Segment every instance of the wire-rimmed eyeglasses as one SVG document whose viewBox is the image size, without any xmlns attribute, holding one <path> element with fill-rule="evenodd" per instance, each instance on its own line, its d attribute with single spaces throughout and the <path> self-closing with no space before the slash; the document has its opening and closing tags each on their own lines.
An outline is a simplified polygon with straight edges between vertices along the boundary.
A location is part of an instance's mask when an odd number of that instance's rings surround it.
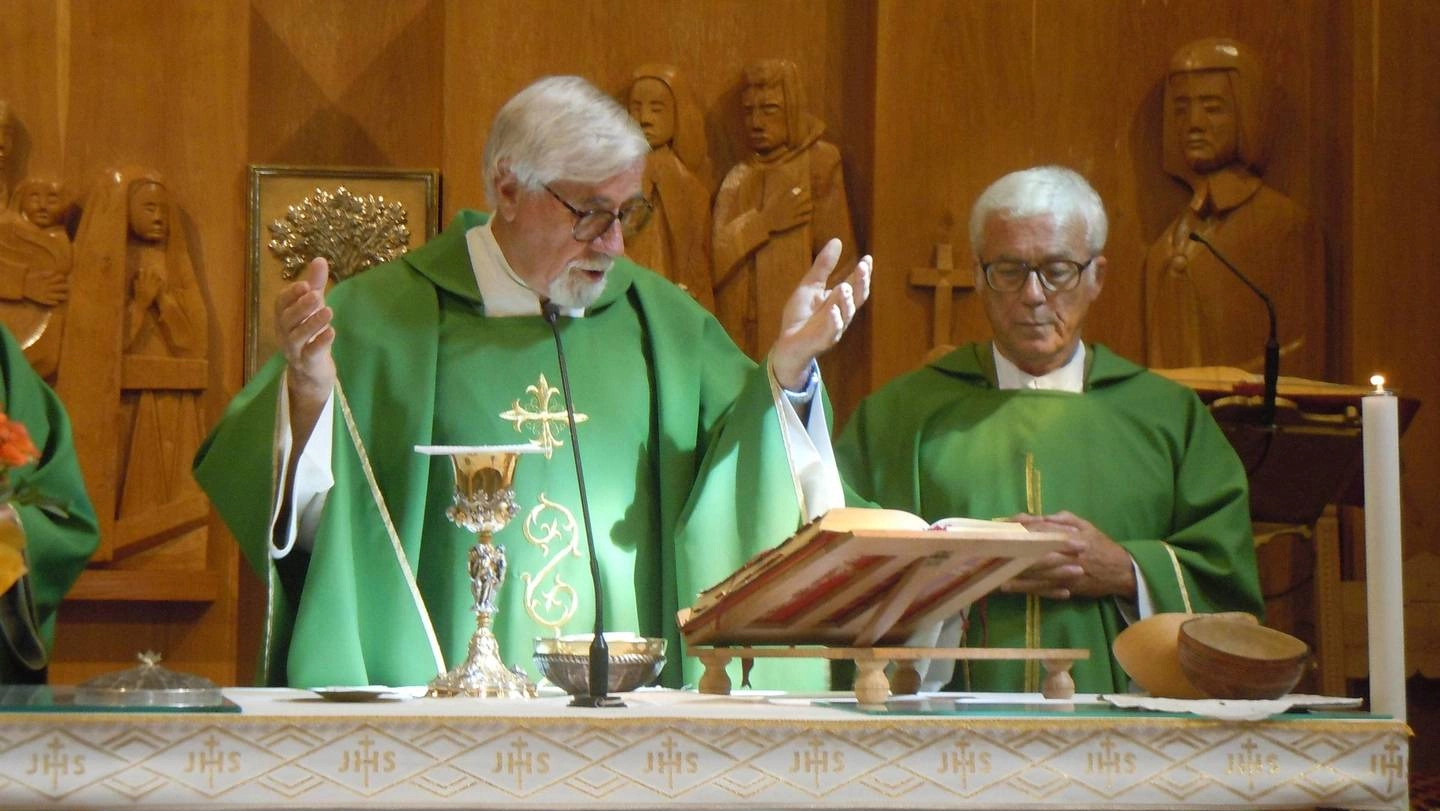
<svg viewBox="0 0 1440 811">
<path fill-rule="evenodd" d="M 576 241 L 588 242 L 604 234 L 615 221 L 619 221 L 623 236 L 632 237 L 648 222 L 653 210 L 652 205 L 643 197 L 637 197 L 627 200 L 615 211 L 602 209 L 582 210 L 575 207 L 558 194 L 548 184 L 543 187 L 577 219 L 572 231 L 572 235 Z"/>
<path fill-rule="evenodd" d="M 1096 258 L 1092 257 L 1084 262 L 1069 260 L 1048 260 L 1037 265 L 1011 260 L 999 260 L 981 265 L 987 285 L 997 292 L 1010 293 L 1018 291 L 1024 287 L 1031 273 L 1036 274 L 1043 288 L 1050 292 L 1060 292 L 1072 290 L 1078 285 L 1083 272 Z"/>
</svg>

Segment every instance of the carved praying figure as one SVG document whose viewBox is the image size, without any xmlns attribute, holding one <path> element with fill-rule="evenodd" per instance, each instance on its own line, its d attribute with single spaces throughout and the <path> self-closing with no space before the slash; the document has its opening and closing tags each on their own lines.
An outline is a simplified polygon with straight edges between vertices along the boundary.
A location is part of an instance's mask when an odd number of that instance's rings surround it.
<svg viewBox="0 0 1440 811">
<path fill-rule="evenodd" d="M 56 387 L 77 425 L 77 447 L 102 526 L 102 549 L 114 553 L 129 545 L 160 537 L 203 547 L 207 504 L 188 472 L 206 425 L 201 399 L 208 380 L 208 322 L 184 231 L 164 178 L 152 170 L 133 168 L 106 171 L 87 198 L 76 240 L 72 284 L 86 294 L 73 298 Z"/>
<path fill-rule="evenodd" d="M 52 383 L 58 366 L 72 263 L 72 247 L 66 229 L 66 222 L 74 205 L 61 180 L 48 177 L 30 177 L 18 184 L 10 202 L 10 216 L 0 218 L 0 320 L 9 328 L 37 373 Z"/>
<path fill-rule="evenodd" d="M 645 64 L 635 69 L 628 90 L 628 110 L 640 126 L 650 147 L 642 182 L 642 193 L 652 204 L 654 212 L 648 225 L 626 240 L 626 256 L 678 284 L 707 309 L 714 309 L 710 268 L 711 171 L 702 113 L 673 65 Z"/>
<path fill-rule="evenodd" d="M 1267 108 L 1260 69 L 1251 49 L 1233 40 L 1211 37 L 1184 45 L 1172 57 L 1164 93 L 1164 169 L 1192 189 L 1192 200 L 1149 248 L 1144 265 L 1148 360 L 1152 367 L 1235 366 L 1254 372 L 1261 370 L 1268 323 L 1264 303 L 1201 244 L 1190 239 L 1192 233 L 1202 236 L 1275 301 L 1284 374 L 1323 378 L 1326 368 L 1325 290 L 1326 274 L 1321 233 L 1306 211 L 1261 180 L 1266 158 Z"/>
<path fill-rule="evenodd" d="M 797 67 L 790 61 L 766 58 L 746 67 L 741 100 L 751 155 L 728 172 L 716 197 L 713 242 L 716 314 L 738 344 L 754 358 L 773 343 L 778 333 L 786 291 L 793 289 L 814 256 L 830 238 L 840 238 L 845 250 L 835 271 L 847 274 L 854 261 L 855 244 L 838 147 L 820 139 L 826 125 L 808 111 Z"/>
</svg>

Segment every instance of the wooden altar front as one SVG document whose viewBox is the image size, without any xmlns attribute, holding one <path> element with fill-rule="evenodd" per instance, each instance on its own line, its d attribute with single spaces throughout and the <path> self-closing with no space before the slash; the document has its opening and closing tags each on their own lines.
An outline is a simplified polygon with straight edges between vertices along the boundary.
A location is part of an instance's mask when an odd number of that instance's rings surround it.
<svg viewBox="0 0 1440 811">
<path fill-rule="evenodd" d="M 105 712 L 0 712 L 0 806 L 9 809 L 374 808 L 773 809 L 1124 808 L 1406 808 L 1410 732 L 1403 723 L 1362 713 L 1286 714 L 1246 723 L 1112 708 L 1084 695 L 1064 705 L 1029 697 L 980 696 L 957 704 L 951 697 L 889 713 L 865 713 L 836 702 L 756 695 L 721 697 L 660 690 L 628 694 L 623 710 L 572 710 L 564 697 L 519 702 L 455 699 L 339 705 L 298 690 L 227 689 L 239 713 Z"/>
</svg>

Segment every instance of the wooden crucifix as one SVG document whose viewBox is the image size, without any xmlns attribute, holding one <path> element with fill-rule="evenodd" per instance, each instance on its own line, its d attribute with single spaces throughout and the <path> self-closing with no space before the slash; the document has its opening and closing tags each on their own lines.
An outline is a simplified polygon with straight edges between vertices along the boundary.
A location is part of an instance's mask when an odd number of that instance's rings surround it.
<svg viewBox="0 0 1440 811">
<path fill-rule="evenodd" d="M 932 346 L 930 350 L 932 355 L 941 348 L 951 346 L 952 329 L 953 292 L 957 290 L 966 291 L 974 289 L 973 281 L 965 271 L 955 268 L 952 246 L 948 243 L 937 243 L 934 252 L 935 267 L 915 268 L 909 271 L 908 281 L 911 286 L 934 289 L 934 314 L 932 328 Z"/>
</svg>

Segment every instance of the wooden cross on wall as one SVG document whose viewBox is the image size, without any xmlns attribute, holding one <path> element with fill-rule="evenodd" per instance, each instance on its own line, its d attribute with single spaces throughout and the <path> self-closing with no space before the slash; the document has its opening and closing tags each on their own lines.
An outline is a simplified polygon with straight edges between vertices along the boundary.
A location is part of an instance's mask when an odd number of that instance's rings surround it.
<svg viewBox="0 0 1440 811">
<path fill-rule="evenodd" d="M 935 267 L 911 269 L 908 278 L 909 284 L 917 287 L 934 289 L 934 310 L 931 355 L 941 348 L 951 346 L 952 326 L 953 292 L 974 290 L 973 280 L 969 274 L 955 268 L 952 246 L 948 243 L 937 243 L 934 252 Z"/>
</svg>

